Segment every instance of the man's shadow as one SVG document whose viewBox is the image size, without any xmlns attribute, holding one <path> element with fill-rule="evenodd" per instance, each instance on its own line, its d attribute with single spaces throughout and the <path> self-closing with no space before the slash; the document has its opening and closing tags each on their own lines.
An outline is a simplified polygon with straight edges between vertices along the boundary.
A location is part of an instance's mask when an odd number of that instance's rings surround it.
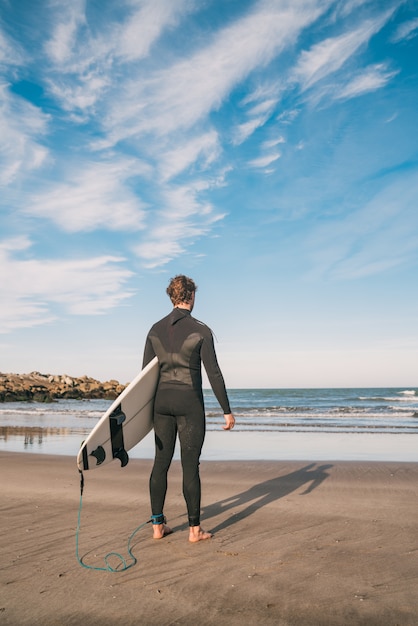
<svg viewBox="0 0 418 626">
<path fill-rule="evenodd" d="M 329 464 L 316 467 L 315 462 L 286 475 L 277 477 L 251 487 L 245 491 L 225 499 L 204 507 L 202 511 L 205 523 L 210 519 L 225 513 L 232 509 L 239 510 L 210 530 L 215 532 L 228 527 L 248 517 L 261 508 L 292 493 L 304 485 L 307 487 L 300 495 L 307 495 L 319 486 L 329 475 L 328 470 L 334 467 Z"/>
</svg>

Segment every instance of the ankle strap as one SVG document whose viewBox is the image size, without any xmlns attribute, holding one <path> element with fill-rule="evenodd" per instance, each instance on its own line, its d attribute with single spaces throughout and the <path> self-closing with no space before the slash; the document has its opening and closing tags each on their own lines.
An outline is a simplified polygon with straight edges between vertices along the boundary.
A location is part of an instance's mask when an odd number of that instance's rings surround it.
<svg viewBox="0 0 418 626">
<path fill-rule="evenodd" d="M 166 523 L 166 519 L 164 515 L 165 514 L 159 514 L 157 515 L 151 515 L 151 521 L 153 525 L 160 525 Z"/>
</svg>

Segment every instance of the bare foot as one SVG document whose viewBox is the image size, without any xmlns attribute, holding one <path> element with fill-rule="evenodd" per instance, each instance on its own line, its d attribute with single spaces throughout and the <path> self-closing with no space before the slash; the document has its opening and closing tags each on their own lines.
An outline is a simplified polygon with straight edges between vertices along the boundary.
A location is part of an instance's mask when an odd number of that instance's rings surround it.
<svg viewBox="0 0 418 626">
<path fill-rule="evenodd" d="M 212 538 L 212 533 L 204 531 L 200 526 L 191 526 L 193 527 L 189 527 L 189 541 L 193 543 L 194 543 L 198 542 L 202 540 L 206 540 Z"/>
<path fill-rule="evenodd" d="M 169 535 L 173 532 L 171 528 L 164 524 L 160 524 L 158 525 L 154 525 L 153 528 L 153 539 L 161 539 Z"/>
</svg>

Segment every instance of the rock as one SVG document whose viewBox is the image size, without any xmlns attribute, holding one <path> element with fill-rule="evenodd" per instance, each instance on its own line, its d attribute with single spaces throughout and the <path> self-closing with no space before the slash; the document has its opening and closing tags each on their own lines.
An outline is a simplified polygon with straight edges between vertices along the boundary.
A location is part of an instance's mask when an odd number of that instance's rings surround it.
<svg viewBox="0 0 418 626">
<path fill-rule="evenodd" d="M 0 373 L 0 402 L 26 401 L 31 402 L 52 402 L 60 398 L 75 399 L 105 399 L 114 400 L 126 387 L 113 379 L 105 382 L 101 382 L 90 377 L 85 376 L 79 377 L 71 377 L 67 375 L 58 375 L 44 374 L 34 371 L 28 374 L 6 374 Z"/>
</svg>

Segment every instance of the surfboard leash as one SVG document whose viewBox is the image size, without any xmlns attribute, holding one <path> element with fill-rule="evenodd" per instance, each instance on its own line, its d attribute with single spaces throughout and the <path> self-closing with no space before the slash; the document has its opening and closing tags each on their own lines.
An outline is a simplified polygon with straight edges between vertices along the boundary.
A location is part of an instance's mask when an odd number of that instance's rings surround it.
<svg viewBox="0 0 418 626">
<path fill-rule="evenodd" d="M 131 562 L 127 563 L 126 559 L 120 554 L 116 552 L 110 552 L 104 556 L 105 567 L 92 566 L 84 563 L 82 557 L 79 556 L 79 538 L 81 523 L 82 502 L 84 487 L 84 477 L 83 473 L 79 468 L 80 480 L 80 497 L 78 515 L 78 520 L 76 532 L 76 557 L 79 564 L 84 568 L 97 571 L 118 572 L 122 572 L 127 570 L 134 566 L 137 562 L 137 559 L 132 552 L 131 542 L 136 534 L 149 523 L 152 521 L 150 519 L 139 525 L 131 534 L 128 540 L 127 549 Z M 119 564 L 115 567 L 110 564 L 110 558 L 119 559 Z"/>
</svg>

